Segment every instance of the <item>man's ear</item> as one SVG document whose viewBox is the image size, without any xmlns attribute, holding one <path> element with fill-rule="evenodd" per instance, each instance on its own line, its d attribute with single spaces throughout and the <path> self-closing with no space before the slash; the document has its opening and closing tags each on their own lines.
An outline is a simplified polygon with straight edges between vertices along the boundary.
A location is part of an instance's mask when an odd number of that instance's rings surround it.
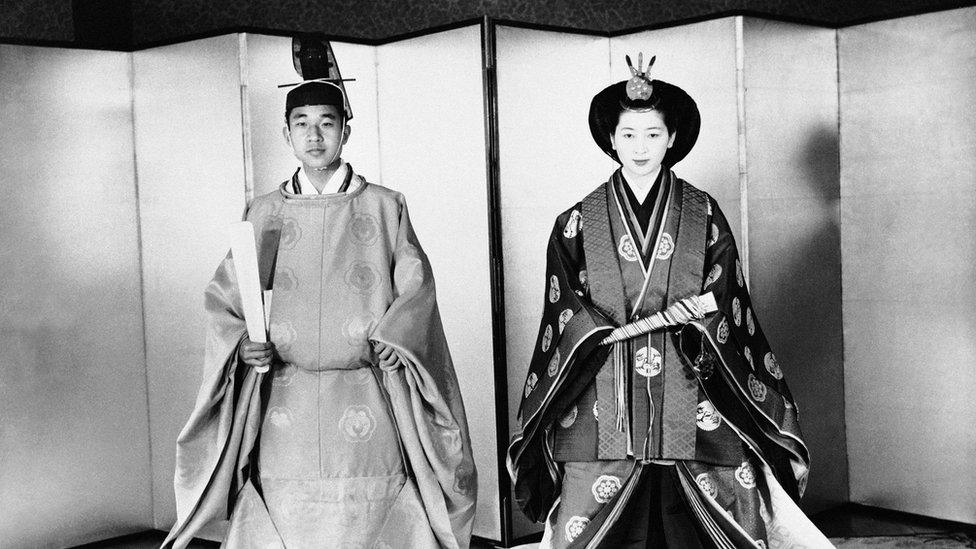
<svg viewBox="0 0 976 549">
<path fill-rule="evenodd" d="M 286 143 L 291 147 L 290 130 L 289 128 L 286 124 L 282 129 L 282 135 Z"/>
<path fill-rule="evenodd" d="M 676 137 L 676 132 L 670 134 L 669 141 L 667 147 L 668 148 L 670 149 L 673 145 Z"/>
<path fill-rule="evenodd" d="M 611 134 L 610 136 L 610 140 L 611 148 L 614 150 L 616 150 L 615 140 L 615 136 Z"/>
<path fill-rule="evenodd" d="M 343 132 L 342 144 L 345 145 L 347 142 L 351 133 L 351 127 L 347 123 L 344 127 Z"/>
</svg>

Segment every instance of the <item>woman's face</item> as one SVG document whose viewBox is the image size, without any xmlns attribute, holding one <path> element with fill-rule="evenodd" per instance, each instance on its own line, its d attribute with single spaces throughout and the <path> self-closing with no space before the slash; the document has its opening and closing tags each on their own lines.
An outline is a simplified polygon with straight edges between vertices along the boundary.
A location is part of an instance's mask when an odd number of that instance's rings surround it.
<svg viewBox="0 0 976 549">
<path fill-rule="evenodd" d="M 617 126 L 611 138 L 612 147 L 616 152 L 626 175 L 642 177 L 656 173 L 667 151 L 673 145 L 675 134 L 669 134 L 661 113 L 655 110 L 639 112 L 625 110 L 620 115 Z"/>
</svg>

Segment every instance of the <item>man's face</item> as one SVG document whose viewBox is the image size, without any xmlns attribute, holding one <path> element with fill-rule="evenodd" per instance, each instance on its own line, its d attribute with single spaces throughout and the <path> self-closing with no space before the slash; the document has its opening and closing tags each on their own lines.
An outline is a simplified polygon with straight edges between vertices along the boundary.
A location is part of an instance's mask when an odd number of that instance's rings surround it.
<svg viewBox="0 0 976 549">
<path fill-rule="evenodd" d="M 674 140 L 674 134 L 669 134 L 661 114 L 656 110 L 642 112 L 625 111 L 621 113 L 615 132 L 611 137 L 611 143 L 625 172 L 631 175 L 646 176 L 655 173 Z"/>
<path fill-rule="evenodd" d="M 341 149 L 349 136 L 349 127 L 341 122 L 341 110 L 335 105 L 311 105 L 296 107 L 289 114 L 288 125 L 284 130 L 285 139 L 292 148 L 294 154 L 307 169 L 324 169 L 339 160 Z"/>
</svg>

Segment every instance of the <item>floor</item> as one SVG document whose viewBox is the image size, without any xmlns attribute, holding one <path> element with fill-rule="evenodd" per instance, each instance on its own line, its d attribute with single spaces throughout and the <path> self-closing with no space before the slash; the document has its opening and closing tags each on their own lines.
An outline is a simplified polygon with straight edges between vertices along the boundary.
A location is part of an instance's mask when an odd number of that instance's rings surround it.
<svg viewBox="0 0 976 549">
<path fill-rule="evenodd" d="M 839 538 L 887 536 L 908 536 L 916 534 L 959 534 L 961 538 L 976 539 L 976 525 L 951 522 L 854 504 L 848 504 L 813 515 L 811 518 L 829 538 Z M 166 534 L 158 531 L 151 531 L 81 546 L 74 549 L 158 549 Z M 219 547 L 218 543 L 199 540 L 190 544 L 189 549 L 213 549 Z M 482 543 L 472 543 L 472 549 L 489 549 L 494 546 Z M 976 541 L 971 545 L 965 547 L 976 547 Z"/>
</svg>

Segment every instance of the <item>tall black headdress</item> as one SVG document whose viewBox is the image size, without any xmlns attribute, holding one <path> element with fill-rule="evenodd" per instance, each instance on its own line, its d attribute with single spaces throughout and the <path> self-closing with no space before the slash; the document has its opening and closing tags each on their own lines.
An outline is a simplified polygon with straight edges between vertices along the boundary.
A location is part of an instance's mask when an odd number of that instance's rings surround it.
<svg viewBox="0 0 976 549">
<path fill-rule="evenodd" d="M 308 105 L 334 105 L 343 108 L 345 120 L 352 119 L 353 115 L 343 82 L 356 80 L 342 78 L 330 42 L 319 35 L 306 34 L 294 37 L 292 43 L 292 57 L 294 67 L 302 81 L 297 83 L 285 84 L 278 87 L 294 87 L 288 94 L 286 100 L 286 109 Z"/>
<path fill-rule="evenodd" d="M 641 53 L 636 69 L 632 63 L 630 57 L 625 56 L 632 75 L 630 79 L 618 82 L 603 89 L 592 99 L 589 111 L 589 124 L 592 137 L 600 148 L 615 161 L 619 161 L 610 139 L 616 128 L 620 113 L 625 110 L 640 111 L 656 110 L 663 113 L 670 130 L 676 133 L 675 141 L 662 160 L 662 165 L 671 167 L 682 159 L 691 151 L 698 137 L 701 123 L 700 113 L 694 100 L 681 88 L 660 80 L 651 80 L 648 75 L 657 57 L 652 57 L 646 69 L 642 69 L 643 58 Z"/>
</svg>

